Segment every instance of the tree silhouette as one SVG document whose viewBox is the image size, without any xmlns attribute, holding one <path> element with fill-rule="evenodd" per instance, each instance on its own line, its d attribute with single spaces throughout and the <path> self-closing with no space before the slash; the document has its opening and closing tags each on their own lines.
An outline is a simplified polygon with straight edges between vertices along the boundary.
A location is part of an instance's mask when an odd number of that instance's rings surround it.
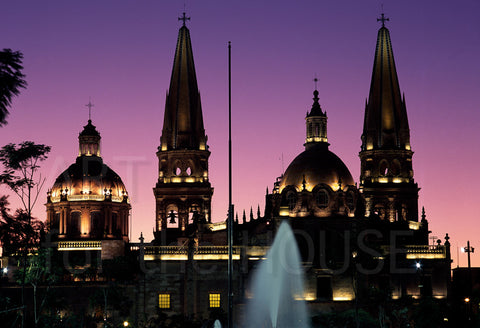
<svg viewBox="0 0 480 328">
<path fill-rule="evenodd" d="M 0 196 L 0 239 L 3 249 L 3 255 L 13 256 L 18 255 L 25 246 L 28 252 L 33 248 L 37 248 L 44 233 L 44 224 L 40 220 L 34 219 L 30 220 L 30 225 L 28 216 L 24 210 L 18 209 L 12 216 L 8 207 L 8 196 Z"/>
<path fill-rule="evenodd" d="M 12 143 L 5 146 L 0 149 L 0 160 L 4 168 L 2 174 L 0 174 L 0 184 L 6 184 L 14 193 L 18 195 L 24 207 L 22 211 L 26 215 L 27 227 L 32 227 L 32 221 L 31 214 L 45 180 L 40 174 L 37 178 L 37 174 L 39 167 L 39 162 L 44 161 L 50 151 L 51 147 L 41 144 L 36 144 L 31 141 L 26 141 L 17 145 Z M 22 304 L 23 308 L 22 327 L 25 327 L 25 316 L 26 312 L 25 301 L 25 289 L 26 271 L 28 248 L 28 238 L 24 245 L 22 251 L 22 264 L 23 268 L 22 281 Z"/>
<path fill-rule="evenodd" d="M 26 87 L 27 83 L 24 79 L 25 76 L 22 72 L 23 68 L 22 64 L 23 54 L 18 51 L 13 51 L 10 49 L 3 49 L 0 53 L 0 127 L 7 124 L 6 118 L 9 113 L 8 107 L 11 106 L 12 97 L 16 96 L 20 93 L 20 89 Z"/>
</svg>

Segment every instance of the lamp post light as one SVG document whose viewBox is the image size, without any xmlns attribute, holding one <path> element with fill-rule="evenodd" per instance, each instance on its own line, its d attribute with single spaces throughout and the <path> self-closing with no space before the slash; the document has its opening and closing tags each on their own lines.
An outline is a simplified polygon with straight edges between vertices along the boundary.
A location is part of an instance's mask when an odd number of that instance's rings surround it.
<svg viewBox="0 0 480 328">
<path fill-rule="evenodd" d="M 470 272 L 471 266 L 471 262 L 470 253 L 474 253 L 474 248 L 470 246 L 470 244 L 468 240 L 467 242 L 467 246 L 463 248 L 463 252 L 467 253 L 468 259 L 468 268 Z"/>
<path fill-rule="evenodd" d="M 472 320 L 471 319 L 471 310 L 470 299 L 472 292 L 472 278 L 471 263 L 471 259 L 470 254 L 474 252 L 474 248 L 470 246 L 470 242 L 468 240 L 467 242 L 467 246 L 463 248 L 463 252 L 467 253 L 468 263 L 468 276 L 469 274 L 468 281 L 468 288 L 466 298 L 464 299 L 466 307 L 468 321 Z"/>
</svg>

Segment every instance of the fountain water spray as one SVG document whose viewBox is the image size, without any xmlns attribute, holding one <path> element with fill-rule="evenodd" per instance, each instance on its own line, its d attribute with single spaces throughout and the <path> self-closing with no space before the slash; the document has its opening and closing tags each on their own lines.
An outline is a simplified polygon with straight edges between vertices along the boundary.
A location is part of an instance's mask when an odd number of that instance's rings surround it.
<svg viewBox="0 0 480 328">
<path fill-rule="evenodd" d="M 267 254 L 267 259 L 260 263 L 259 266 L 254 274 L 252 283 L 250 287 L 253 297 L 248 304 L 247 309 L 246 323 L 245 327 L 286 328 L 309 328 L 310 326 L 305 302 L 303 296 L 303 271 L 300 264 L 300 256 L 295 238 L 290 226 L 287 222 L 283 222 L 280 227 L 277 233 L 272 246 Z"/>
</svg>

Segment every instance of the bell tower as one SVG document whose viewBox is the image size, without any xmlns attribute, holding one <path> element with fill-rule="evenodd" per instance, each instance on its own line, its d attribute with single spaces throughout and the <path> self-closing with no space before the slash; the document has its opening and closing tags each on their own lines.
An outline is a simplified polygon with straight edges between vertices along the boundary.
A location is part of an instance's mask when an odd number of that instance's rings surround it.
<svg viewBox="0 0 480 328">
<path fill-rule="evenodd" d="M 183 25 L 179 31 L 169 89 L 166 97 L 163 128 L 157 153 L 159 163 L 158 180 L 154 189 L 153 189 L 156 201 L 156 231 L 165 231 L 167 227 L 184 231 L 189 221 L 200 220 L 206 222 L 211 222 L 211 199 L 213 192 L 209 179 L 208 164 L 209 152 L 204 128 L 200 96 L 197 83 L 189 29 L 185 25 L 188 18 L 184 15 L 178 19 L 183 21 Z"/>
<path fill-rule="evenodd" d="M 377 20 L 382 22 L 382 26 L 378 32 L 371 84 L 368 100 L 366 104 L 361 150 L 359 154 L 361 163 L 360 188 L 366 199 L 366 215 L 377 214 L 382 219 L 390 221 L 405 220 L 418 221 L 418 186 L 414 181 L 412 162 L 413 153 L 410 143 L 410 133 L 404 96 L 401 95 L 394 59 L 389 31 L 385 26 L 385 22 L 389 19 L 383 15 Z"/>
</svg>

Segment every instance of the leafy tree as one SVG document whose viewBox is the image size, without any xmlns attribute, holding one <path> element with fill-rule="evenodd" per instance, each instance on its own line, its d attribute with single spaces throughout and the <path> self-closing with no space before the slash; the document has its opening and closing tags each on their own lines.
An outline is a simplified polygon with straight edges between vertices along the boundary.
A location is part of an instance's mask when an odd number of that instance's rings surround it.
<svg viewBox="0 0 480 328">
<path fill-rule="evenodd" d="M 8 109 L 11 105 L 12 97 L 19 94 L 21 88 L 25 88 L 27 84 L 25 80 L 24 81 L 25 76 L 22 72 L 23 68 L 22 64 L 23 54 L 18 51 L 13 51 L 10 49 L 3 49 L 0 53 L 0 126 L 7 124 L 6 118 L 9 113 Z"/>
<path fill-rule="evenodd" d="M 3 171 L 0 175 L 0 184 L 6 184 L 14 193 L 18 195 L 23 205 L 23 209 L 29 226 L 31 226 L 32 221 L 31 216 L 33 208 L 37 200 L 45 180 L 41 175 L 37 176 L 40 162 L 45 160 L 51 148 L 42 144 L 36 144 L 31 141 L 26 141 L 17 145 L 12 143 L 8 144 L 0 149 L 0 161 L 3 165 Z M 26 310 L 25 305 L 25 288 L 24 290 L 26 276 L 27 254 L 28 243 L 26 241 L 23 246 L 23 266 L 22 289 L 22 304 L 23 308 L 22 327 L 24 327 Z"/>
<path fill-rule="evenodd" d="M 52 147 L 41 144 L 36 144 L 31 141 L 26 141 L 17 145 L 12 143 L 8 144 L 0 149 L 0 161 L 4 167 L 3 173 L 0 176 L 0 182 L 8 186 L 14 193 L 18 195 L 23 205 L 25 211 L 30 218 L 32 210 L 38 198 L 40 191 L 43 186 L 45 179 L 40 176 L 36 177 L 39 167 L 39 162 L 44 161 Z"/>
<path fill-rule="evenodd" d="M 10 212 L 8 198 L 8 196 L 0 196 L 0 239 L 2 243 L 3 253 L 10 256 L 18 254 L 26 245 L 27 251 L 38 245 L 44 234 L 44 225 L 42 221 L 35 219 L 30 220 L 30 225 L 28 216 L 25 211 L 21 209 L 17 209 L 13 215 Z"/>
<path fill-rule="evenodd" d="M 36 254 L 28 257 L 27 263 L 26 267 L 17 271 L 17 274 L 22 280 L 25 276 L 25 283 L 30 284 L 33 288 L 33 297 L 34 319 L 35 326 L 37 327 L 41 317 L 41 313 L 47 306 L 48 297 L 51 285 L 58 281 L 60 272 L 53 272 L 51 260 L 52 258 L 51 249 L 39 248 Z M 42 295 L 38 295 L 38 286 L 46 286 Z"/>
</svg>

